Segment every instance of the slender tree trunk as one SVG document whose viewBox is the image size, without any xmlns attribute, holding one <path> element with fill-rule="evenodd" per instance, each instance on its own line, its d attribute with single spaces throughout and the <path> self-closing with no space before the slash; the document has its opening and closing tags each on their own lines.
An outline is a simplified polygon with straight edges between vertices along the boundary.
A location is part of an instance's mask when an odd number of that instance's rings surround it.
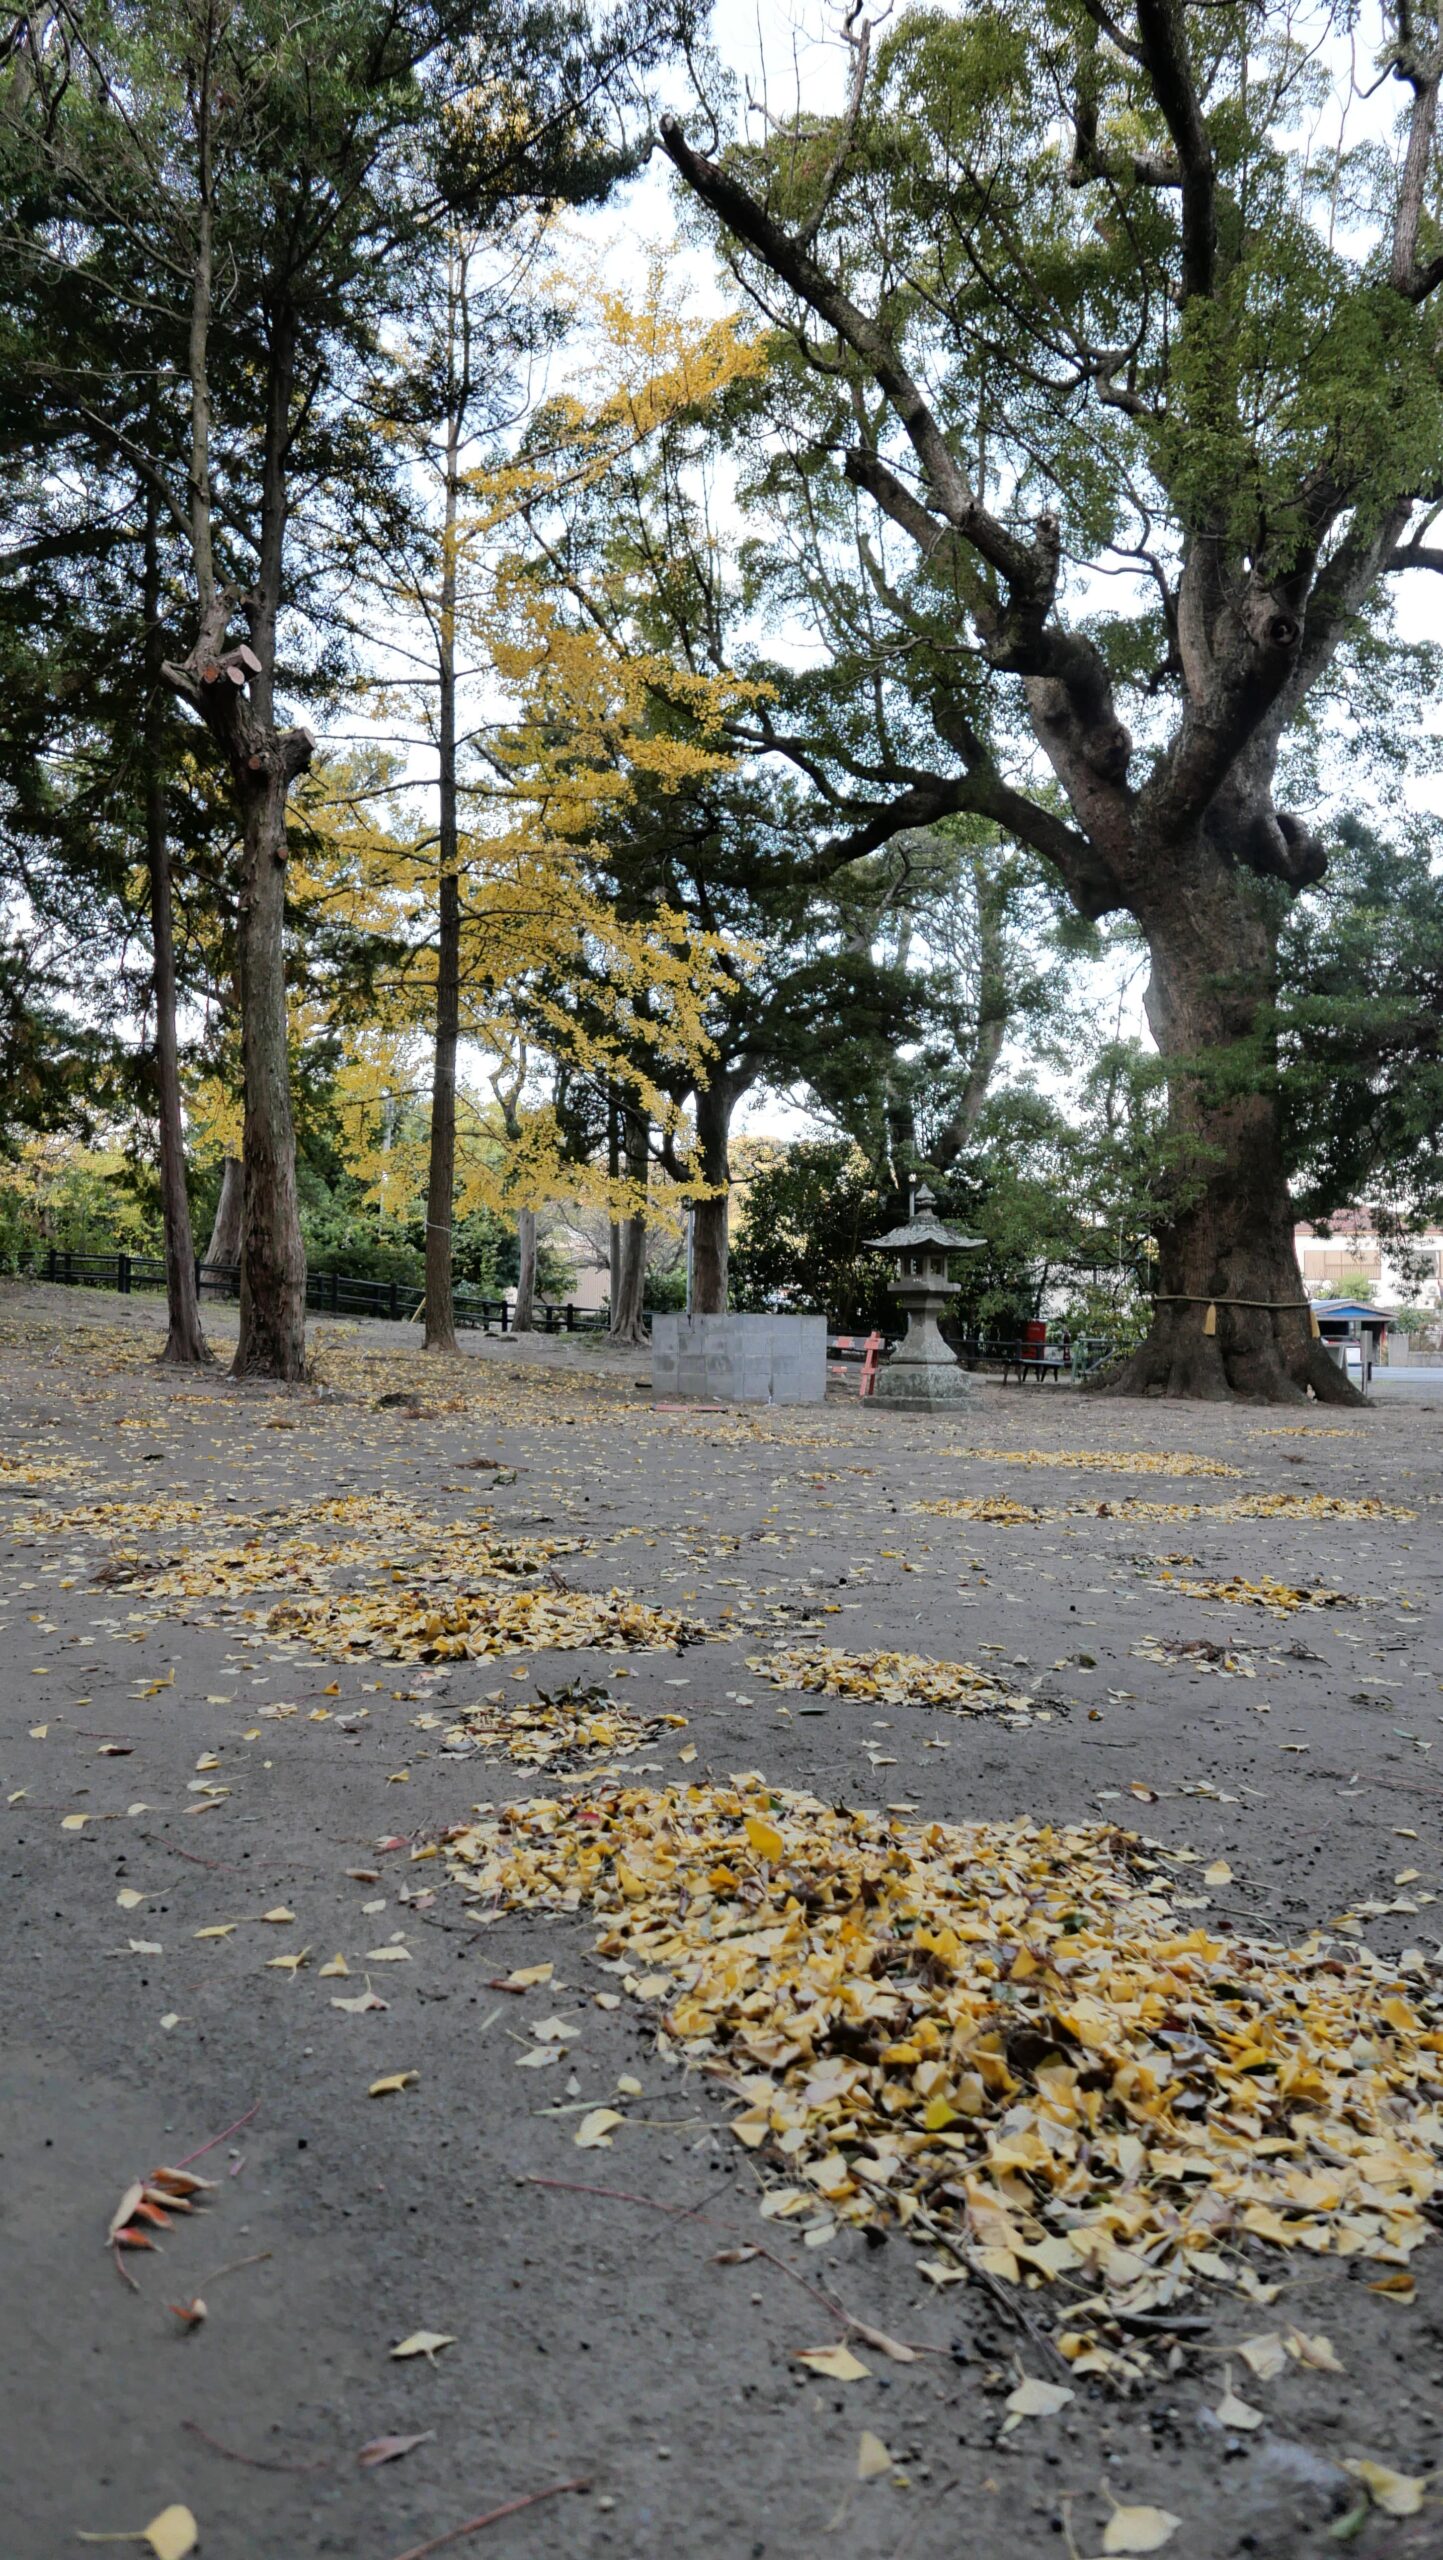
<svg viewBox="0 0 1443 2560">
<path fill-rule="evenodd" d="M 1255 884 L 1217 862 L 1178 865 L 1186 887 L 1145 917 L 1153 967 L 1147 998 L 1148 1021 L 1169 1074 L 1170 1212 L 1160 1235 L 1153 1323 L 1144 1344 L 1106 1382 L 1104 1392 L 1222 1400 L 1235 1396 L 1281 1402 L 1301 1400 L 1309 1388 L 1320 1400 L 1348 1404 L 1360 1399 L 1317 1338 L 1293 1243 L 1294 1214 L 1284 1170 L 1276 1041 L 1271 1024 L 1276 995 L 1275 939 Z M 1216 965 L 1220 950 L 1231 957 L 1226 975 Z"/>
<path fill-rule="evenodd" d="M 644 1211 L 622 1221 L 618 1231 L 618 1275 L 612 1305 L 608 1339 L 617 1344 L 636 1345 L 646 1340 L 643 1316 L 646 1271 L 647 1221 Z M 649 1168 L 649 1121 L 646 1112 L 638 1109 L 627 1112 L 625 1151 L 626 1170 L 632 1182 L 644 1192 Z"/>
<path fill-rule="evenodd" d="M 537 1254 L 537 1214 L 534 1208 L 522 1207 L 517 1212 L 519 1259 L 519 1270 L 514 1315 L 514 1328 L 519 1334 L 533 1329 Z"/>
<path fill-rule="evenodd" d="M 439 861 L 440 867 L 436 1009 L 425 1258 L 425 1348 L 456 1353 L 453 1277 L 457 1064 L 460 993 L 460 911 L 455 642 L 457 594 L 456 536 L 463 395 L 455 370 L 459 314 L 457 273 L 452 261 L 449 351 L 452 369 L 447 408 L 438 657 L 439 695 L 438 730 Z"/>
<path fill-rule="evenodd" d="M 611 1326 L 615 1324 L 620 1298 L 622 1270 L 622 1223 L 614 1218 L 609 1223 L 608 1252 L 608 1300 Z M 614 1086 L 608 1100 L 607 1164 L 609 1181 L 614 1184 L 619 1180 L 621 1167 L 620 1110 Z"/>
<path fill-rule="evenodd" d="M 274 687 L 277 624 L 283 595 L 295 357 L 295 309 L 281 299 L 267 354 L 257 571 L 244 600 L 251 641 L 237 648 L 226 641 L 238 594 L 215 584 L 210 463 L 209 329 L 212 293 L 212 220 L 209 129 L 214 11 L 210 11 L 199 99 L 199 195 L 189 354 L 191 410 L 190 519 L 198 631 L 185 661 L 162 666 L 163 677 L 201 716 L 227 757 L 243 829 L 237 904 L 237 983 L 241 1009 L 244 1096 L 243 1193 L 239 1338 L 232 1374 L 295 1381 L 305 1376 L 305 1253 L 299 1218 L 289 1077 L 284 942 L 287 801 L 291 785 L 310 764 L 315 743 L 308 729 L 277 726 Z"/>
<path fill-rule="evenodd" d="M 153 492 L 147 494 L 144 571 L 145 646 L 147 666 L 145 741 L 145 829 L 152 929 L 156 1076 L 168 1329 L 162 1360 L 179 1365 L 211 1365 L 212 1357 L 200 1320 L 188 1194 L 178 1059 L 172 892 L 166 805 L 164 752 L 163 649 L 157 508 Z"/>
<path fill-rule="evenodd" d="M 440 883 L 435 1041 L 432 1090 L 425 1265 L 425 1349 L 449 1352 L 458 1350 L 454 1323 L 453 1240 L 455 1177 L 457 1054 L 459 1035 L 459 883 L 454 869 L 443 869 Z"/>
<path fill-rule="evenodd" d="M 699 1314 L 725 1314 L 728 1306 L 729 1245 L 729 1124 L 736 1097 L 728 1083 L 721 1081 L 696 1090 L 696 1122 L 701 1171 L 708 1184 L 721 1186 L 719 1194 L 695 1201 L 692 1210 L 692 1312 Z"/>
<path fill-rule="evenodd" d="M 245 1111 L 239 1339 L 232 1374 L 298 1381 L 306 1375 L 306 1260 L 299 1213 L 291 1100 L 283 939 L 286 871 L 286 806 L 291 776 L 282 763 L 253 777 L 244 797 L 244 830 L 238 910 L 238 960 Z"/>
<path fill-rule="evenodd" d="M 229 1269 L 238 1265 L 240 1256 L 243 1204 L 243 1166 L 238 1158 L 227 1155 L 223 1160 L 221 1184 L 210 1238 L 204 1259 L 206 1264 Z"/>
</svg>

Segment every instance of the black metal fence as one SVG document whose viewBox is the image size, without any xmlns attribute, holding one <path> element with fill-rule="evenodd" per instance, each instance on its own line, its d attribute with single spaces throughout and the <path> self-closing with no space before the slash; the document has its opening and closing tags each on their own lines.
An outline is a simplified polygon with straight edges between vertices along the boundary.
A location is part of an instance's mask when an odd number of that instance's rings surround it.
<svg viewBox="0 0 1443 2560">
<path fill-rule="evenodd" d="M 24 1266 L 24 1276 L 59 1285 L 115 1290 L 121 1294 L 165 1290 L 166 1277 L 163 1259 L 120 1252 L 90 1253 L 51 1248 Z M 423 1306 L 424 1292 L 417 1284 L 396 1280 L 380 1280 L 336 1272 L 310 1271 L 306 1283 L 307 1307 L 319 1313 L 404 1322 L 415 1317 Z M 456 1326 L 507 1333 L 514 1328 L 514 1309 L 504 1297 L 489 1297 L 462 1286 L 454 1290 Z M 605 1328 L 605 1311 L 580 1309 L 572 1302 L 536 1301 L 533 1311 L 534 1329 L 548 1334 L 581 1332 Z M 239 1267 L 196 1261 L 197 1292 L 206 1299 L 238 1300 L 240 1279 Z"/>
</svg>

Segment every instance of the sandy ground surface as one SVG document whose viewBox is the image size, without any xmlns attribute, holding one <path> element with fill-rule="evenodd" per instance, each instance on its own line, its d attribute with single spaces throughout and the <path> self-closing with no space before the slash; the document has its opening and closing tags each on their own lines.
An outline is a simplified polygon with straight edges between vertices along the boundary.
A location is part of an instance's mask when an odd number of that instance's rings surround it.
<svg viewBox="0 0 1443 2560">
<path fill-rule="evenodd" d="M 1443 2486 L 1406 2517 L 1361 2502 L 1349 2457 L 1424 2476 L 1443 2459 L 1443 2244 L 1418 2252 L 1415 2301 L 1374 2293 L 1366 2261 L 1274 2251 L 1271 2310 L 1216 2289 L 1135 2393 L 1084 2379 L 1059 2413 L 1001 2431 L 1019 2375 L 1055 2373 L 1006 2286 L 928 2285 L 909 2237 L 763 2220 L 764 2174 L 708 2080 L 657 2050 L 656 2010 L 626 1995 L 601 2008 L 592 1919 L 512 1910 L 481 1928 L 426 1847 L 477 1805 L 555 1788 L 536 1770 L 444 1748 L 446 1714 L 500 1686 L 520 1705 L 576 1676 L 600 1678 L 635 1716 L 685 1716 L 626 1766 L 640 1786 L 718 1780 L 743 1769 L 851 1806 L 906 1805 L 911 1820 L 1124 1818 L 1149 1840 L 1231 1868 L 1208 1925 L 1296 1941 L 1350 1909 L 1370 1947 L 1436 1953 L 1443 1910 L 1439 1411 L 1415 1396 L 1349 1415 L 1095 1403 L 1065 1391 L 982 1388 L 962 1421 L 881 1414 L 848 1398 L 802 1413 L 653 1411 L 640 1362 L 573 1345 L 472 1343 L 461 1365 L 427 1363 L 404 1328 L 315 1325 L 321 1394 L 157 1370 L 152 1303 L 0 1291 L 0 1536 L 5 1747 L 3 2521 L 6 2560 L 44 2560 L 184 2502 L 209 2560 L 392 2560 L 516 2499 L 586 2480 L 447 2547 L 613 2560 L 995 2560 L 1100 2553 L 1115 2505 L 1165 2509 L 1173 2560 L 1358 2551 L 1373 2560 L 1443 2554 Z M 588 1546 L 560 1563 L 567 1584 L 751 1627 L 684 1652 L 533 1653 L 442 1666 L 327 1660 L 265 1628 L 287 1581 L 225 1601 L 137 1596 L 106 1562 L 120 1546 L 176 1557 L 230 1509 L 253 1522 L 336 1495 Z M 1034 1698 L 1026 1718 L 955 1714 L 776 1690 L 747 1661 L 819 1622 L 828 1643 L 991 1666 Z M 909 1509 L 942 1496 L 1201 1503 L 1262 1491 L 1380 1497 L 1414 1518 L 1136 1521 L 1083 1514 L 1008 1527 Z M 103 2237 L 127 2181 L 218 2136 L 215 2197 L 118 2272 Z M 1158 1557 L 1186 1552 L 1197 1576 L 1324 1580 L 1370 1605 L 1288 1618 L 1158 1588 Z M 1265 2384 L 1228 2362 L 1264 2421 L 1241 2431 L 1216 2417 L 1227 2348 L 1277 2322 L 1331 2337 L 1342 2373 L 1297 2364 Z M 1013 1451 L 1186 1452 L 1240 1469 L 1236 1482 L 1005 1463 Z M 927 2351 L 841 2384 L 793 2361 L 846 2335 L 848 2315 Z M 140 1536 L 61 1522 L 95 1501 L 168 1507 L 173 1525 Z M 542 2009 L 579 2025 L 557 2068 L 518 2069 Z M 578 2122 L 608 2102 L 622 2115 L 608 2148 L 577 2149 Z M 403 2459 L 363 2470 L 358 2449 L 384 2434 L 424 2437 Z M 417 2330 L 454 2339 L 432 2359 L 390 2353 Z M 551 1982 L 519 1998 L 496 1983 L 550 1960 Z M 857 2478 L 864 2432 L 892 2457 L 875 2479 Z M 189 2333 L 166 2306 L 201 2294 L 210 2316 Z M 385 2009 L 341 2012 L 369 1978 Z M 1202 1638 L 1232 1660 L 1168 1653 Z"/>
</svg>

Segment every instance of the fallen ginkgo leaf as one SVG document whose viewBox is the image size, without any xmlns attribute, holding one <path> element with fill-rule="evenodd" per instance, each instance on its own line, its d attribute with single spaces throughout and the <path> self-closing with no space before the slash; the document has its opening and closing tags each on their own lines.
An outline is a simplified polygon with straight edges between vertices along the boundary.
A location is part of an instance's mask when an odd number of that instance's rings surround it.
<svg viewBox="0 0 1443 2560">
<path fill-rule="evenodd" d="M 76 2538 L 86 2544 L 117 2543 L 148 2543 L 155 2560 L 183 2560 L 199 2546 L 199 2530 L 192 2511 L 176 2503 L 162 2511 L 146 2528 L 132 2532 L 78 2532 Z"/>
<path fill-rule="evenodd" d="M 871 2369 L 842 2342 L 833 2346 L 796 2352 L 793 2360 L 811 2372 L 839 2382 L 847 2382 L 870 2377 Z"/>
<path fill-rule="evenodd" d="M 296 1914 L 284 1906 L 277 1906 L 261 1915 L 261 1922 L 278 1925 L 294 1923 Z"/>
<path fill-rule="evenodd" d="M 318 1978 L 336 1978 L 348 1976 L 350 1970 L 343 1953 L 339 1953 L 320 1968 Z"/>
<path fill-rule="evenodd" d="M 624 2121 L 623 2115 L 615 2109 L 600 2107 L 587 2112 L 574 2137 L 575 2147 L 608 2147 L 611 2130 Z"/>
<path fill-rule="evenodd" d="M 1372 2503 L 1381 2511 L 1395 2518 L 1407 2517 L 1420 2512 L 1427 2483 L 1426 2477 L 1404 2475 L 1368 2458 L 1345 2459 L 1342 2467 L 1365 2487 Z"/>
<path fill-rule="evenodd" d="M 451 2334 L 422 2331 L 411 2334 L 390 2351 L 392 2360 L 400 2360 L 422 2355 L 432 2358 L 442 2349 L 458 2341 Z"/>
<path fill-rule="evenodd" d="M 1007 2413 L 1001 2431 L 1003 2435 L 1009 2434 L 1027 2418 L 1052 2416 L 1076 2396 L 1072 2388 L 1033 2377 L 1026 2377 L 1008 2396 L 1005 2405 Z"/>
<path fill-rule="evenodd" d="M 1223 2396 L 1214 2413 L 1221 2424 L 1228 2428 L 1247 2431 L 1264 2424 L 1264 2413 L 1253 2407 L 1234 2393 L 1231 2387 L 1230 2369 L 1225 2366 Z"/>
<path fill-rule="evenodd" d="M 1150 2506 L 1116 2506 L 1104 2533 L 1103 2550 L 1106 2555 L 1132 2555 L 1149 2554 L 1162 2549 L 1178 2529 L 1181 2519 L 1165 2510 Z"/>
<path fill-rule="evenodd" d="M 1238 2343 L 1236 2350 L 1256 2378 L 1262 2381 L 1273 2380 L 1286 2369 L 1287 2360 L 1281 2337 L 1275 2332 L 1267 2332 L 1250 2337 Z"/>
<path fill-rule="evenodd" d="M 369 2086 L 368 2095 L 373 2098 L 402 2091 L 418 2082 L 419 2075 L 414 2071 L 404 2071 L 380 2077 Z"/>
<path fill-rule="evenodd" d="M 888 2474 L 893 2469 L 893 2458 L 880 2438 L 870 2431 L 864 2429 L 860 2438 L 855 2476 L 860 2481 L 867 2481 Z"/>
</svg>

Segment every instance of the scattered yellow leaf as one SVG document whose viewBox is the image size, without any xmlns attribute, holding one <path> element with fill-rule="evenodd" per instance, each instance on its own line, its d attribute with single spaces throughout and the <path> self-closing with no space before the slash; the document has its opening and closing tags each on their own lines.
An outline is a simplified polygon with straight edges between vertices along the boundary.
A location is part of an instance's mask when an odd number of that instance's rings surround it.
<svg viewBox="0 0 1443 2560">
<path fill-rule="evenodd" d="M 418 2082 L 419 2075 L 415 2071 L 409 2070 L 380 2077 L 369 2086 L 368 2095 L 373 2098 L 400 2092 Z"/>
<path fill-rule="evenodd" d="M 1150 2554 L 1163 2548 L 1177 2530 L 1182 2520 L 1166 2511 L 1150 2506 L 1116 2506 L 1105 2530 L 1103 2541 L 1103 2552 L 1108 2555 L 1131 2555 Z"/>
<path fill-rule="evenodd" d="M 855 2477 L 860 2481 L 866 2481 L 888 2474 L 894 2467 L 893 2458 L 880 2438 L 870 2431 L 864 2430 L 860 2437 Z"/>
<path fill-rule="evenodd" d="M 815 2374 L 840 2382 L 848 2382 L 869 2377 L 871 2369 L 842 2342 L 833 2346 L 796 2352 L 793 2360 Z"/>
<path fill-rule="evenodd" d="M 1364 2486 L 1372 2503 L 1383 2512 L 1395 2518 L 1408 2517 L 1421 2511 L 1428 2477 L 1403 2475 L 1383 2464 L 1367 2458 L 1345 2459 L 1342 2467 Z"/>
<path fill-rule="evenodd" d="M 412 2334 L 390 2351 L 392 2360 L 400 2360 L 422 2355 L 432 2358 L 442 2349 L 458 2341 L 453 2335 L 423 2331 Z"/>
<path fill-rule="evenodd" d="M 610 2147 L 609 2137 L 612 2129 L 625 2120 L 620 2111 L 607 2107 L 601 2107 L 588 2111 L 573 2138 L 575 2146 L 583 2148 Z"/>
</svg>

